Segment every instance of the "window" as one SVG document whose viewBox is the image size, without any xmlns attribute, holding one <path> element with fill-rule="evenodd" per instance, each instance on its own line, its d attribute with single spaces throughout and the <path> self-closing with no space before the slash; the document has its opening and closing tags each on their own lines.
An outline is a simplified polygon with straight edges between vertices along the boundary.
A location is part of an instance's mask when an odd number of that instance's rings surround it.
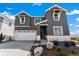
<svg viewBox="0 0 79 59">
<path fill-rule="evenodd" d="M 9 23 L 9 26 L 11 26 L 11 23 Z"/>
<path fill-rule="evenodd" d="M 54 35 L 63 35 L 63 27 L 61 26 L 53 26 L 53 31 Z"/>
<path fill-rule="evenodd" d="M 61 11 L 57 10 L 56 9 L 55 13 L 59 13 Z"/>
<path fill-rule="evenodd" d="M 60 11 L 59 10 L 55 10 L 54 12 L 53 10 L 53 15 L 54 21 L 59 21 L 60 19 Z"/>
<path fill-rule="evenodd" d="M 2 17 L 0 17 L 0 22 L 2 22 L 4 18 Z"/>
<path fill-rule="evenodd" d="M 35 18 L 34 20 L 34 24 L 40 22 L 41 20 L 41 18 Z"/>
<path fill-rule="evenodd" d="M 20 24 L 25 24 L 25 16 L 20 16 Z"/>
<path fill-rule="evenodd" d="M 54 14 L 55 20 L 59 19 L 58 18 L 58 14 Z"/>
<path fill-rule="evenodd" d="M 18 32 L 21 32 L 19 29 Z"/>
</svg>

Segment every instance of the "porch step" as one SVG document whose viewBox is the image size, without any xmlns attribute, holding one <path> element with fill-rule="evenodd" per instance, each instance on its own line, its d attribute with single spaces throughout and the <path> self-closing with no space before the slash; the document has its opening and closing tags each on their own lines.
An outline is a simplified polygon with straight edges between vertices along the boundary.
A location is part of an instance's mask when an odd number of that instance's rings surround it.
<svg viewBox="0 0 79 59">
<path fill-rule="evenodd" d="M 47 44 L 47 40 L 41 40 L 41 45 L 46 45 Z"/>
</svg>

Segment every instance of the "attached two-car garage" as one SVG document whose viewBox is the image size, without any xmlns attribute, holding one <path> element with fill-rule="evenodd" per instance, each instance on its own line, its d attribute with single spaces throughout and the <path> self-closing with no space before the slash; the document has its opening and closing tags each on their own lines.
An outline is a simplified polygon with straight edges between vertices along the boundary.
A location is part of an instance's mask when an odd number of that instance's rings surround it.
<svg viewBox="0 0 79 59">
<path fill-rule="evenodd" d="M 32 40 L 35 40 L 36 38 L 36 31 L 34 30 L 17 30 L 19 31 L 15 31 L 14 39 L 17 40 L 30 40 L 28 41 Z"/>
</svg>

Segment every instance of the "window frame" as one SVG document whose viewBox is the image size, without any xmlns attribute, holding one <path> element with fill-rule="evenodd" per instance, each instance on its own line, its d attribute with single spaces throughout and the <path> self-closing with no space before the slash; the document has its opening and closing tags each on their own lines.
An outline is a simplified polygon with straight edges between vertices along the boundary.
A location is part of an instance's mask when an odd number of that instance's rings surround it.
<svg viewBox="0 0 79 59">
<path fill-rule="evenodd" d="M 12 26 L 12 23 L 10 21 L 9 26 Z"/>
<path fill-rule="evenodd" d="M 53 26 L 53 34 L 57 36 L 62 36 L 63 34 L 63 26 Z M 59 34 L 60 32 L 59 30 L 58 34 L 56 34 L 55 29 L 56 28 L 61 28 L 61 34 Z"/>
<path fill-rule="evenodd" d="M 53 17 L 54 21 L 60 21 L 61 11 L 59 10 L 53 10 Z M 58 19 L 55 19 L 55 14 L 59 15 L 58 16 Z M 59 13 L 56 13 L 54 12 L 59 11 Z"/>
<path fill-rule="evenodd" d="M 38 19 L 40 19 L 41 22 L 41 18 L 34 18 L 34 24 L 39 23 L 35 21 Z"/>
<path fill-rule="evenodd" d="M 19 16 L 20 22 L 20 24 L 25 24 L 26 18 L 26 16 L 25 15 L 21 15 Z M 24 22 L 22 22 L 21 16 L 23 16 L 24 20 Z"/>
</svg>

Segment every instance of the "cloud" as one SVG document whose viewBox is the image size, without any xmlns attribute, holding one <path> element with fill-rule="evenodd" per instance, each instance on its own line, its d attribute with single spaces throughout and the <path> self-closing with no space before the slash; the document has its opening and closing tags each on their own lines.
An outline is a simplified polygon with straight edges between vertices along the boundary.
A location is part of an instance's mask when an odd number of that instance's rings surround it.
<svg viewBox="0 0 79 59">
<path fill-rule="evenodd" d="M 35 3 L 31 6 L 41 6 L 43 4 L 41 3 Z"/>
<path fill-rule="evenodd" d="M 79 21 L 79 18 L 76 18 L 76 21 Z"/>
<path fill-rule="evenodd" d="M 2 14 L 13 20 L 15 20 L 15 17 L 10 13 L 6 11 L 2 12 Z"/>
<path fill-rule="evenodd" d="M 70 32 L 70 35 L 75 35 L 75 33 L 74 32 Z"/>
<path fill-rule="evenodd" d="M 75 33 L 77 35 L 79 35 L 79 30 L 76 30 Z"/>
<path fill-rule="evenodd" d="M 75 24 L 70 24 L 68 25 L 73 26 Z"/>
<path fill-rule="evenodd" d="M 79 35 L 79 30 L 75 30 L 77 31 L 70 32 L 70 35 Z"/>
<path fill-rule="evenodd" d="M 74 10 L 68 13 L 66 14 L 68 15 L 72 15 L 79 14 L 79 10 Z"/>
<path fill-rule="evenodd" d="M 5 9 L 10 10 L 14 10 L 14 8 L 10 8 L 8 7 Z"/>
<path fill-rule="evenodd" d="M 75 25 L 75 27 L 79 27 L 79 25 Z"/>
</svg>

